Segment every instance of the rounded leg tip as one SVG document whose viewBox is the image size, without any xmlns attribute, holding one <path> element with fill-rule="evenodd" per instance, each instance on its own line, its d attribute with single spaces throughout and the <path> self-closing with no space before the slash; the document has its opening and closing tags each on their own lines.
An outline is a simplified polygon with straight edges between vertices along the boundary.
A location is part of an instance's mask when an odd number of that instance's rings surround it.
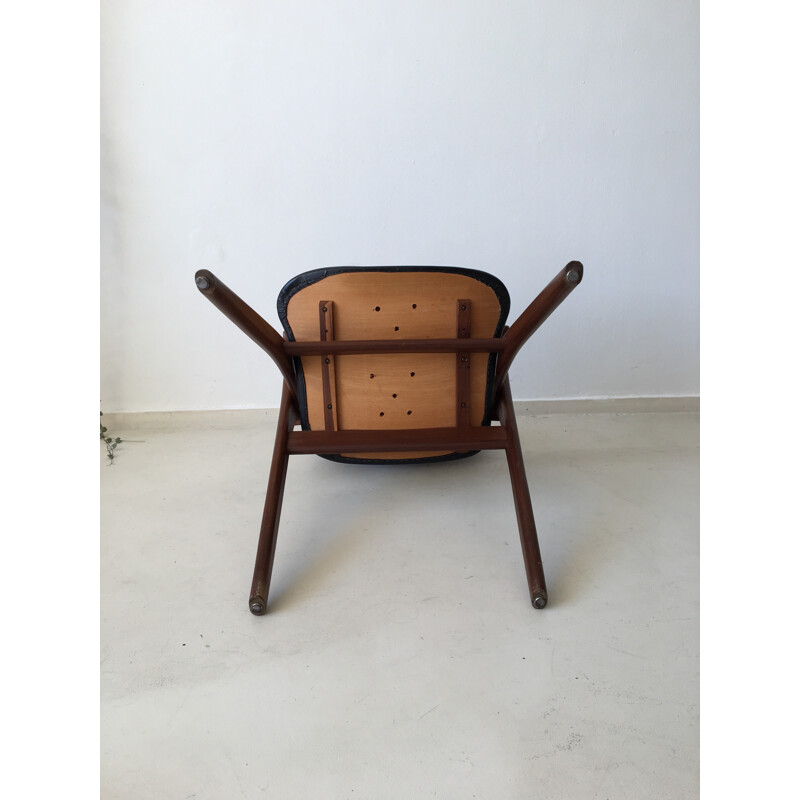
<svg viewBox="0 0 800 800">
<path fill-rule="evenodd" d="M 540 610 L 544 608 L 547 604 L 548 599 L 546 594 L 537 594 L 532 597 L 532 606 L 535 608 Z"/>
<path fill-rule="evenodd" d="M 257 596 L 250 599 L 249 604 L 249 608 L 252 614 L 258 616 L 266 614 L 266 604 L 262 597 Z"/>
<path fill-rule="evenodd" d="M 572 260 L 565 268 L 566 274 L 566 281 L 570 284 L 575 285 L 581 282 L 583 276 L 584 268 L 581 262 Z"/>
</svg>

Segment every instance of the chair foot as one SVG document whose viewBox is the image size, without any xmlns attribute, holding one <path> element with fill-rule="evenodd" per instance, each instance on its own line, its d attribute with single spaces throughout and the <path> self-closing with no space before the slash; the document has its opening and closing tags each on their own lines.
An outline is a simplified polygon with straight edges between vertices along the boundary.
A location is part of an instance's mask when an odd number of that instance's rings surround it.
<svg viewBox="0 0 800 800">
<path fill-rule="evenodd" d="M 249 603 L 249 607 L 252 614 L 259 616 L 266 614 L 266 603 L 262 597 L 257 595 L 250 598 Z"/>
<path fill-rule="evenodd" d="M 506 450 L 508 464 L 530 599 L 534 609 L 544 609 L 548 599 L 541 555 L 527 480 L 518 429 L 507 377 L 502 384 L 498 400 L 497 413 L 499 421 L 507 428 L 508 444 Z"/>
<path fill-rule="evenodd" d="M 266 613 L 269 590 L 288 463 L 287 443 L 289 432 L 293 428 L 297 418 L 297 412 L 290 395 L 289 387 L 284 383 L 275 442 L 268 483 L 252 581 L 251 585 L 249 607 L 252 614 L 260 616 Z"/>
</svg>

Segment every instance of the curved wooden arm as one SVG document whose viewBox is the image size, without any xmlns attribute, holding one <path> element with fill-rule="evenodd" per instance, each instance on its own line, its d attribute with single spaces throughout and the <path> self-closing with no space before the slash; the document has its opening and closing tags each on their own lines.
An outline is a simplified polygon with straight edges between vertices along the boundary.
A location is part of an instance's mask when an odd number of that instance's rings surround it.
<svg viewBox="0 0 800 800">
<path fill-rule="evenodd" d="M 274 328 L 212 273 L 208 270 L 202 269 L 195 273 L 195 282 L 200 292 L 271 357 L 280 370 L 292 395 L 296 399 L 297 395 L 295 375 L 291 360 L 284 351 L 282 337 Z"/>
<path fill-rule="evenodd" d="M 513 360 L 521 348 L 531 336 L 581 281 L 583 276 L 583 265 L 577 261 L 571 261 L 561 270 L 547 286 L 532 302 L 504 334 L 505 347 L 498 357 L 494 389 L 495 395 L 503 384 Z"/>
</svg>

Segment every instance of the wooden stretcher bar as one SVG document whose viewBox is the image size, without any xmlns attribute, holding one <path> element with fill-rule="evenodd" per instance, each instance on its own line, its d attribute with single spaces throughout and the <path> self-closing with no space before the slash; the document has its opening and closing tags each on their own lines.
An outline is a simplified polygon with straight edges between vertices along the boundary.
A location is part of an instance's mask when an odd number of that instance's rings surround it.
<svg viewBox="0 0 800 800">
<path fill-rule="evenodd" d="M 329 454 L 390 451 L 397 452 L 432 451 L 452 449 L 460 451 L 475 450 L 504 449 L 508 443 L 504 427 L 479 426 L 474 428 L 467 427 L 391 430 L 291 431 L 288 440 L 288 454 Z"/>
</svg>

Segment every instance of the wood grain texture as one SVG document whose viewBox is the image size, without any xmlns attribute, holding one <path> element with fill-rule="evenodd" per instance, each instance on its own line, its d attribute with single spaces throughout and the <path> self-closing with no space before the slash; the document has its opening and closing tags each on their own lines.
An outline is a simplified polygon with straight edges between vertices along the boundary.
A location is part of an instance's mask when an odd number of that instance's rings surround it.
<svg viewBox="0 0 800 800">
<path fill-rule="evenodd" d="M 456 417 L 458 426 L 467 428 L 470 424 L 470 397 L 471 353 L 457 353 L 455 357 L 456 367 Z M 457 328 L 457 338 L 465 339 L 471 338 L 471 300 L 462 298 L 457 301 L 456 306 Z"/>
<path fill-rule="evenodd" d="M 323 416 L 326 430 L 338 430 L 338 411 L 335 368 L 335 357 L 329 353 L 320 356 L 320 363 L 322 387 Z M 331 342 L 334 338 L 333 301 L 322 299 L 319 303 L 320 341 Z"/>
<path fill-rule="evenodd" d="M 458 299 L 470 298 L 470 325 L 472 338 L 492 338 L 500 317 L 500 303 L 492 288 L 469 276 L 450 273 L 408 273 L 356 272 L 333 274 L 296 292 L 287 303 L 287 318 L 297 342 L 320 340 L 319 303 L 323 298 L 332 302 L 336 310 L 336 340 L 392 339 L 453 339 L 458 323 Z M 453 353 L 338 355 L 336 361 L 337 418 L 339 430 L 394 430 L 457 426 L 456 363 Z M 325 430 L 321 361 L 319 356 L 303 356 L 302 360 L 310 429 Z M 469 425 L 480 427 L 484 414 L 489 353 L 478 353 L 471 355 L 469 375 Z M 452 451 L 354 454 L 353 458 L 420 458 L 447 454 Z"/>
<path fill-rule="evenodd" d="M 288 435 L 288 453 L 292 455 L 315 454 L 339 454 L 353 452 L 379 453 L 389 445 L 404 453 L 424 447 L 458 447 L 458 451 L 504 449 L 509 445 L 506 431 L 502 426 L 479 426 L 474 428 L 438 428 L 385 431 L 294 431 Z"/>
</svg>

